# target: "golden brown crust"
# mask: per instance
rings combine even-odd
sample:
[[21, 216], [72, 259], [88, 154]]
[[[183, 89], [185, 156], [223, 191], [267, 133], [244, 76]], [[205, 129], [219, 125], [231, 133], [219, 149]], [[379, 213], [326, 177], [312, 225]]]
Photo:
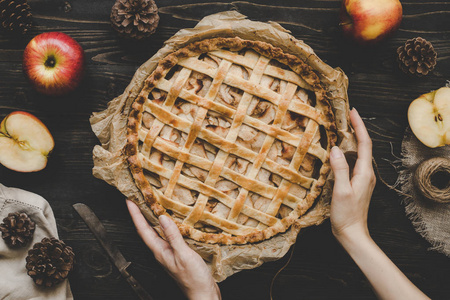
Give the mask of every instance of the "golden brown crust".
[[[143, 166], [138, 154], [139, 132], [139, 127], [142, 121], [144, 106], [148, 96], [162, 78], [176, 65], [185, 59], [224, 48], [232, 52], [237, 52], [243, 49], [250, 49], [269, 59], [273, 59], [287, 66], [304, 80], [315, 93], [316, 101], [316, 110], [320, 113], [315, 121], [309, 122], [295, 154], [299, 159], [298, 169], [309, 149], [311, 142], [320, 125], [324, 127], [327, 135], [327, 143], [318, 179], [314, 180], [311, 188], [305, 199], [296, 206], [289, 215], [277, 221], [273, 221], [269, 216], [263, 216], [271, 226], [264, 228], [260, 227], [239, 229], [233, 223], [226, 220], [219, 220], [225, 228], [243, 234], [220, 233], [209, 233], [195, 229], [192, 225], [176, 221], [182, 235], [201, 242], [225, 244], [242, 244], [259, 242], [285, 231], [314, 204], [315, 199], [319, 197], [326, 179], [330, 171], [328, 156], [330, 150], [336, 140], [336, 128], [333, 113], [325, 91], [318, 77], [311, 68], [296, 56], [285, 53], [280, 49], [264, 42], [244, 40], [237, 38], [216, 38], [192, 43], [181, 49], [170, 54], [160, 61], [157, 67], [145, 81], [144, 87], [134, 102], [128, 119], [127, 136], [127, 144], [123, 151], [128, 160], [130, 171], [147, 204], [157, 216], [164, 214], [171, 216], [160, 202], [164, 202], [169, 206], [174, 204], [168, 199], [155, 195], [153, 188], [144, 175]], [[199, 221], [200, 215], [204, 214], [203, 210], [199, 212], [194, 208], [179, 207], [191, 218]], [[231, 150], [232, 146], [223, 141], [217, 141], [218, 145], [247, 157], [253, 154], [240, 150]], [[183, 127], [183, 120], [176, 118], [170, 118], [170, 124], [175, 127]], [[275, 192], [287, 196], [289, 184], [284, 190], [280, 188]], [[203, 133], [201, 128], [190, 129], [196, 133], [188, 133], [196, 136], [199, 132]], [[240, 176], [232, 173], [230, 178], [234, 181], [239, 181]], [[263, 164], [264, 156], [258, 154], [255, 160], [262, 159], [261, 164]], [[189, 159], [179, 154], [180, 161]], [[209, 191], [208, 186], [199, 184], [203, 188]], [[242, 201], [237, 211], [244, 206]], [[273, 203], [273, 209], [277, 209], [277, 205]], [[287, 106], [290, 100], [283, 104]], [[159, 109], [155, 105], [154, 110]], [[264, 192], [271, 193], [271, 190]], [[215, 217], [210, 213], [211, 218]]]

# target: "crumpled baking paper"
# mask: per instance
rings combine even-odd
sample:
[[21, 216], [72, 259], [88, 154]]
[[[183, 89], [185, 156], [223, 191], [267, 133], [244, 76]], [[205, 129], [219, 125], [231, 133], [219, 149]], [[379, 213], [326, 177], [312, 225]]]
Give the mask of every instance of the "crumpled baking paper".
[[[93, 131], [97, 136], [101, 144], [94, 147], [93, 153], [94, 165], [93, 172], [94, 176], [103, 180], [119, 189], [126, 197], [132, 200], [138, 205], [145, 216], [157, 231], [161, 233], [157, 219], [145, 204], [142, 196], [135, 184], [122, 151], [126, 143], [126, 135], [127, 119], [131, 105], [143, 86], [143, 82], [155, 68], [160, 59], [191, 42], [213, 37], [239, 37], [243, 39], [263, 41], [281, 48], [286, 52], [296, 55], [309, 64], [319, 76], [326, 89], [331, 100], [336, 119], [338, 131], [338, 143], [343, 151], [356, 151], [356, 143], [349, 124], [349, 107], [347, 93], [348, 79], [340, 68], [334, 69], [321, 61], [309, 46], [290, 35], [288, 30], [273, 22], [265, 23], [248, 20], [245, 16], [235, 11], [227, 11], [205, 17], [193, 28], [181, 30], [165, 42], [164, 47], [160, 50], [137, 70], [131, 82], [122, 95], [112, 100], [106, 110], [93, 114], [90, 120]], [[310, 211], [291, 226], [287, 232], [279, 234], [268, 240], [257, 243], [244, 245], [214, 245], [198, 242], [188, 238], [185, 239], [189, 246], [199, 253], [207, 263], [216, 281], [222, 281], [231, 275], [242, 270], [255, 268], [268, 261], [276, 260], [284, 256], [296, 239], [301, 228], [321, 224], [329, 215], [329, 205], [331, 197], [332, 175], [330, 175], [321, 197]]]

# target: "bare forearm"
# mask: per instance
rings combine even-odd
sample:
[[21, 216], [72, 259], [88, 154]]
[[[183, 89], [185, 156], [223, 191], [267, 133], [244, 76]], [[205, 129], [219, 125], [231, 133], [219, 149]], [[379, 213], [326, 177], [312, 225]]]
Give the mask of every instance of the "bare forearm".
[[185, 295], [186, 295], [188, 299], [193, 300], [222, 300], [221, 295], [219, 287], [214, 282], [214, 284], [209, 290], [203, 291], [185, 291]]
[[341, 237], [339, 240], [345, 249], [366, 276], [379, 299], [430, 299], [418, 289], [397, 267], [376, 244], [369, 235], [363, 232], [359, 232], [350, 237]]

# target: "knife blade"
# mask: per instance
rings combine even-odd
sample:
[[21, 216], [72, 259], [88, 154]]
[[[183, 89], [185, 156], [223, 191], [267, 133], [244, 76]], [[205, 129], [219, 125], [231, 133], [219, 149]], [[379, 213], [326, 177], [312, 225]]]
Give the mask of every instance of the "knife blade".
[[121, 274], [131, 286], [140, 299], [145, 300], [154, 300], [144, 289], [139, 283], [127, 270], [131, 263], [127, 261], [118, 248], [107, 236], [107, 233], [105, 228], [101, 222], [95, 214], [89, 207], [82, 203], [77, 203], [73, 205], [74, 208], [84, 221], [100, 243], [104, 249], [107, 253], [111, 260], [119, 270]]

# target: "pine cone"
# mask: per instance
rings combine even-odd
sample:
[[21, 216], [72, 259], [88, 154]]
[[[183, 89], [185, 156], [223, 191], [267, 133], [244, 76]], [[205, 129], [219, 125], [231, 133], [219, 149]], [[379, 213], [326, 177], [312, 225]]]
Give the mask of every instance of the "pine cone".
[[418, 37], [413, 39], [407, 40], [404, 46], [400, 46], [397, 50], [399, 66], [403, 72], [417, 75], [419, 77], [427, 74], [435, 68], [437, 55], [431, 43], [420, 37]]
[[4, 29], [12, 33], [19, 33], [23, 34], [28, 31], [31, 27], [32, 23], [32, 18], [31, 9], [26, 0], [0, 0], [0, 22]]
[[110, 17], [113, 28], [122, 36], [136, 39], [140, 39], [148, 37], [155, 32], [159, 22], [158, 8], [153, 0], [117, 0], [115, 4], [113, 5]]
[[26, 267], [28, 271], [28, 275], [32, 277], [34, 281], [37, 285], [50, 287], [61, 282], [68, 277], [69, 272], [72, 270], [74, 261], [74, 253], [71, 247], [66, 245], [64, 242], [55, 238], [45, 238], [40, 242], [35, 244], [32, 249], [30, 249], [26, 258]]
[[32, 239], [35, 229], [35, 223], [29, 218], [27, 214], [23, 213], [16, 212], [14, 213], [9, 213], [7, 217], [3, 219], [4, 223], [0, 224], [0, 230], [2, 233], [2, 237], [5, 241], [5, 243], [13, 247], [24, 247]]

